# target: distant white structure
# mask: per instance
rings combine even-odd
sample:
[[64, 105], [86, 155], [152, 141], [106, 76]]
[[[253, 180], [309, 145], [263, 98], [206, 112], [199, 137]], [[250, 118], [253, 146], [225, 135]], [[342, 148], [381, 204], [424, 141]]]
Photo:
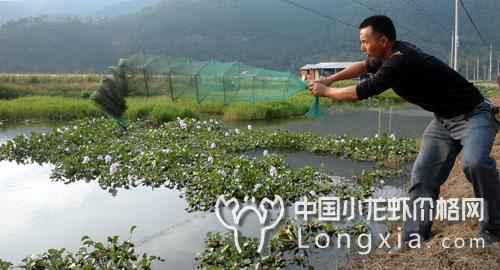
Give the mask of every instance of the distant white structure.
[[302, 80], [316, 80], [321, 77], [325, 77], [336, 73], [352, 65], [357, 62], [321, 62], [316, 64], [308, 64], [300, 68], [300, 76]]

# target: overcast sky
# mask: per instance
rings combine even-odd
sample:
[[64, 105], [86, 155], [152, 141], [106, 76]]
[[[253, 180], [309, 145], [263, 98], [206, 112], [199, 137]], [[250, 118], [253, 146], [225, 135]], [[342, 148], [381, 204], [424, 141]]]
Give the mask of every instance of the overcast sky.
[[[92, 12], [97, 11], [108, 6], [121, 2], [127, 2], [131, 0], [63, 0], [11, 0], [11, 2], [18, 2], [22, 3], [25, 8], [29, 9], [30, 12], [38, 13], [61, 14], [79, 14]], [[5, 2], [9, 2], [4, 0], [3, 0]]]

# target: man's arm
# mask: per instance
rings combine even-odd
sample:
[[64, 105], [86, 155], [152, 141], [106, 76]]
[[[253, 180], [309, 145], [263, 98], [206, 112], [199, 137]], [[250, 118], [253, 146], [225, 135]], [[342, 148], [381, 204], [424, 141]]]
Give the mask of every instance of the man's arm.
[[335, 87], [327, 87], [323, 84], [319, 83], [314, 83], [309, 86], [312, 95], [317, 96], [333, 98], [340, 101], [354, 101], [358, 100], [356, 86], [351, 86], [339, 88]]
[[339, 72], [317, 81], [328, 86], [337, 81], [353, 79], [367, 73], [367, 66], [365, 61], [361, 61], [355, 63], [347, 68]]

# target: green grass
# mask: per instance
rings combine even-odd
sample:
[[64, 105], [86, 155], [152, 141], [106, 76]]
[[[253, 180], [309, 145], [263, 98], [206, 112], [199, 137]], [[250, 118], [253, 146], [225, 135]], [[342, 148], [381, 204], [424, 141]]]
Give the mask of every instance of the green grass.
[[57, 83], [75, 83], [90, 82], [99, 83], [103, 76], [102, 74], [0, 74], [0, 82], [12, 83], [29, 84]]
[[16, 97], [29, 96], [50, 96], [73, 97], [85, 97], [98, 88], [100, 82], [104, 75], [90, 74], [60, 74], [56, 75], [46, 74], [0, 74], [0, 99], [5, 99], [2, 94], [6, 92], [16, 93]]
[[490, 83], [475, 83], [475, 85], [485, 97], [490, 98], [488, 97], [498, 96], [499, 90], [496, 84]]
[[255, 104], [240, 102], [233, 103], [224, 109], [224, 120], [229, 121], [254, 120], [267, 120], [303, 116], [307, 111], [309, 105], [295, 104], [291, 102], [258, 102]]
[[167, 97], [163, 97], [140, 98], [136, 97], [127, 99], [128, 109], [126, 113], [127, 118], [131, 120], [145, 119], [149, 120], [158, 125], [164, 122], [167, 122], [175, 119], [179, 117], [183, 118], [187, 117], [194, 118], [199, 118], [200, 114], [200, 107], [193, 103], [187, 102], [180, 102], [172, 103]]
[[[207, 100], [199, 104], [191, 100], [180, 99], [173, 103], [167, 96], [145, 97], [132, 97], [127, 99], [128, 109], [125, 114], [128, 119], [132, 120], [143, 119], [158, 124], [172, 120], [178, 117], [188, 117], [199, 118], [203, 115], [218, 115], [229, 121], [254, 120], [268, 120], [303, 116], [308, 110], [314, 98], [304, 91], [290, 98], [286, 101], [259, 101], [255, 103], [243, 102], [234, 102], [225, 106], [222, 102]], [[6, 100], [0, 100], [0, 120], [12, 121], [29, 119], [65, 121], [90, 117], [99, 117], [105, 115], [93, 102], [88, 99], [65, 97], [39, 96], [29, 96]], [[339, 107], [343, 106], [346, 102], [337, 102], [331, 99], [321, 98], [321, 108], [334, 106]], [[381, 100], [393, 100], [399, 102], [394, 94], [389, 93]], [[358, 103], [349, 103], [350, 107]]]
[[[13, 100], [0, 100], [0, 119], [3, 120], [13, 121], [29, 119], [65, 121], [84, 118], [105, 116], [104, 114], [92, 101], [85, 99], [62, 97], [34, 96], [18, 98]], [[179, 117], [191, 117], [198, 118], [200, 113], [200, 108], [186, 103], [179, 103], [173, 104], [164, 97], [154, 97], [149, 99], [143, 98], [128, 98], [128, 109], [126, 112], [126, 117], [132, 120], [141, 119], [147, 119], [159, 124]]]
[[89, 100], [69, 98], [59, 97], [48, 97], [35, 96], [31, 97], [25, 97], [7, 101], [3, 100], [0, 100], [0, 119], [13, 121], [18, 120], [32, 119], [64, 121], [89, 117], [95, 117], [103, 115], [101, 111]]
[[[128, 99], [128, 108], [125, 114], [128, 119], [133, 120], [141, 119], [148, 120], [158, 124], [172, 120], [178, 117], [186, 117], [199, 118], [202, 114], [221, 115], [227, 120], [237, 121], [238, 120], [250, 120], [283, 118], [304, 115], [311, 103], [303, 101], [299, 103], [287, 102], [259, 102], [255, 104], [240, 102], [225, 106], [221, 103], [207, 101], [209, 102], [200, 104], [190, 101], [182, 100], [172, 103], [167, 97], [154, 97], [148, 98], [134, 97]], [[12, 100], [6, 100], [0, 101], [0, 119], [12, 121], [30, 119], [64, 121], [89, 117], [99, 117], [105, 115], [91, 100], [74, 98], [56, 97], [33, 96], [19, 98]]]
[[[135, 96], [128, 99], [128, 109], [125, 116], [131, 120], [141, 119], [148, 120], [158, 124], [180, 117], [191, 117], [198, 118], [203, 115], [217, 115], [229, 121], [252, 120], [265, 120], [303, 116], [308, 110], [314, 99], [306, 90], [286, 99], [287, 94], [283, 82], [265, 82], [267, 85], [250, 85], [257, 88], [249, 88], [248, 82], [242, 83], [240, 91], [231, 91], [225, 99], [230, 105], [223, 105], [223, 91], [215, 91], [200, 104], [196, 103], [192, 93], [185, 94], [174, 102], [171, 101], [168, 91], [158, 92], [160, 84], [153, 80], [150, 85], [153, 96], [148, 98]], [[105, 115], [91, 101], [86, 98], [92, 91], [98, 88], [100, 82], [104, 75], [24, 75], [0, 74], [0, 120], [19, 120], [32, 119], [64, 121], [89, 117], [97, 117]], [[380, 95], [361, 102], [340, 102], [326, 98], [321, 98], [321, 107], [349, 108], [354, 107], [392, 106], [406, 103], [391, 90]], [[356, 81], [335, 82], [334, 86], [341, 87], [357, 84]], [[276, 86], [276, 91], [269, 92], [268, 85]], [[493, 92], [487, 88], [486, 92]]]

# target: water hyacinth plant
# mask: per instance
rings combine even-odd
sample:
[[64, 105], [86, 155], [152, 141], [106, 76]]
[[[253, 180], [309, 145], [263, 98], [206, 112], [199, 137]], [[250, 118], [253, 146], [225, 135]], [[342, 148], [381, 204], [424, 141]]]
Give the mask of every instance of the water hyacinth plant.
[[[130, 240], [120, 241], [119, 236], [108, 236], [106, 244], [92, 240], [89, 236], [84, 236], [81, 240], [82, 246], [74, 253], [69, 252], [64, 249], [50, 249], [42, 254], [32, 255], [23, 259], [22, 264], [14, 266], [13, 264], [0, 260], [0, 270], [24, 269], [29, 270], [55, 269], [96, 270], [123, 269], [128, 269], [151, 270], [154, 263], [164, 261], [160, 257], [143, 254], [136, 254], [135, 246]], [[132, 226], [130, 230], [130, 238], [136, 226]]]
[[0, 259], [0, 270], [7, 270], [12, 269], [10, 268], [14, 265], [12, 263], [4, 261]]
[[[258, 244], [258, 240], [254, 238], [241, 237], [242, 249], [242, 253], [239, 253], [234, 246], [234, 239], [233, 234], [209, 233], [205, 241], [205, 249], [196, 256], [197, 268], [205, 270], [212, 269], [229, 269], [233, 270], [248, 269], [260, 269], [264, 270], [277, 269], [286, 269], [290, 266], [301, 267], [298, 269], [314, 269], [312, 262], [313, 257], [309, 255], [319, 250], [315, 245], [315, 236], [320, 233], [324, 233], [331, 237], [336, 237], [341, 234], [348, 234], [355, 238], [363, 233], [367, 233], [369, 229], [367, 225], [361, 222], [346, 226], [335, 226], [329, 223], [320, 223], [316, 221], [299, 224], [292, 220], [286, 220], [283, 225], [271, 239], [268, 248], [264, 254], [258, 254], [256, 251]], [[301, 231], [301, 244], [313, 247], [309, 249], [303, 249], [299, 248], [299, 238], [298, 227]]]
[[[120, 187], [127, 189], [140, 185], [181, 189], [188, 203], [188, 210], [208, 210], [212, 209], [218, 196], [222, 195], [242, 199], [246, 196], [254, 197], [258, 200], [280, 194], [285, 201], [292, 202], [311, 191], [318, 195], [332, 193], [335, 189], [330, 177], [309, 167], [291, 169], [280, 155], [270, 154], [267, 149], [305, 151], [333, 155], [341, 158], [379, 162], [382, 166], [388, 160], [409, 161], [416, 155], [415, 140], [392, 137], [383, 135], [364, 139], [345, 136], [333, 136], [323, 137], [307, 133], [267, 132], [254, 129], [239, 130], [226, 127], [218, 121], [212, 120], [179, 119], [162, 125], [158, 128], [152, 128], [145, 123], [138, 122], [130, 124], [128, 132], [118, 131], [111, 121], [104, 119], [80, 120], [49, 134], [33, 133], [30, 137], [18, 136], [0, 147], [0, 160], [8, 160], [20, 163], [50, 163], [56, 166], [50, 178], [68, 183], [82, 180], [98, 182], [101, 188], [109, 190], [114, 195]], [[264, 155], [257, 157], [250, 157], [246, 152], [261, 149]], [[367, 193], [358, 189], [357, 195]]]
[[[179, 189], [188, 204], [188, 211], [212, 211], [219, 195], [242, 200], [252, 197], [258, 201], [280, 195], [286, 203], [290, 204], [304, 197], [315, 199], [320, 196], [333, 194], [342, 198], [354, 197], [360, 200], [371, 195], [375, 186], [385, 177], [401, 174], [399, 169], [383, 167], [390, 161], [404, 162], [412, 160], [416, 154], [416, 140], [383, 135], [367, 138], [358, 138], [346, 136], [319, 136], [308, 133], [292, 133], [284, 131], [261, 131], [250, 126], [243, 130], [230, 128], [215, 120], [178, 119], [154, 128], [146, 122], [131, 122], [126, 132], [116, 128], [112, 121], [102, 118], [76, 121], [49, 134], [33, 133], [29, 136], [18, 136], [0, 146], [0, 160], [15, 161], [19, 163], [52, 163], [55, 168], [50, 176], [53, 180], [68, 183], [84, 180], [95, 182], [115, 196], [120, 188], [129, 189], [141, 185], [156, 188], [162, 187]], [[245, 246], [249, 250], [237, 255], [234, 246], [230, 245], [232, 238], [218, 234], [209, 234], [206, 248], [198, 257], [198, 268], [203, 269], [249, 269], [256, 266], [266, 269], [284, 268], [288, 265], [310, 267], [309, 259], [306, 253], [297, 253], [293, 241], [293, 229], [288, 223], [272, 241], [270, 253], [264, 257], [255, 253], [256, 239], [247, 239]], [[283, 150], [290, 151], [303, 151], [336, 156], [340, 158], [375, 162], [380, 167], [376, 170], [368, 170], [350, 179], [338, 179], [309, 167], [292, 169], [278, 152]], [[342, 230], [314, 225], [305, 231], [321, 230], [333, 232]], [[77, 256], [54, 250], [51, 256], [67, 258]], [[247, 152], [263, 153], [253, 157]], [[86, 238], [85, 243], [98, 245]], [[350, 233], [357, 233], [355, 229], [348, 229]]]

